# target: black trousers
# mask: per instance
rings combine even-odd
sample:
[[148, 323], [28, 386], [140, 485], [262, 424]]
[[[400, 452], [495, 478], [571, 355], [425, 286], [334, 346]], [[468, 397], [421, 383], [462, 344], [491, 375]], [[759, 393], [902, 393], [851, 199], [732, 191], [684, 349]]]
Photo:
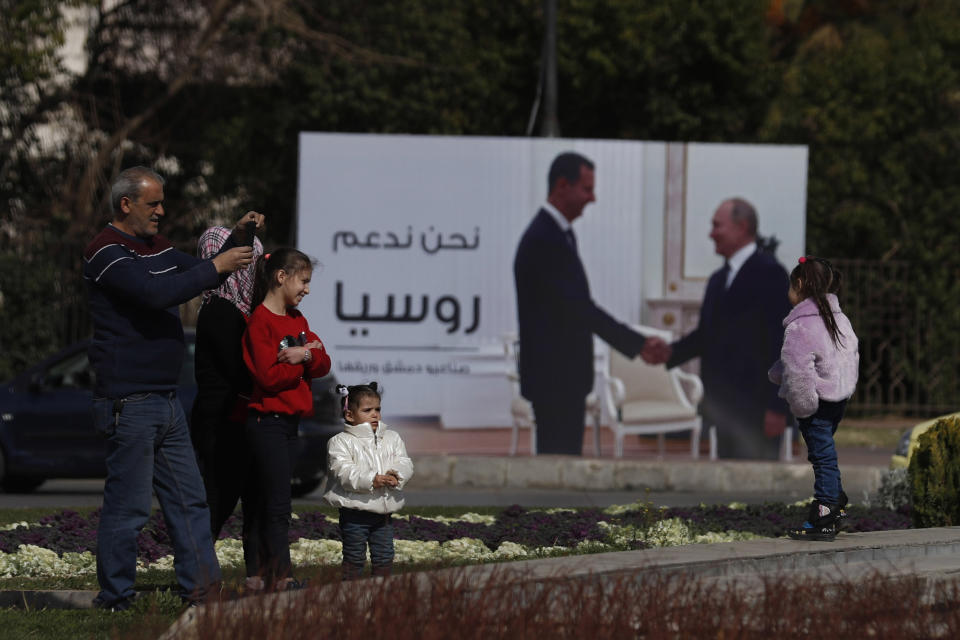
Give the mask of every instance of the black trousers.
[[578, 395], [566, 396], [559, 396], [548, 400], [532, 401], [537, 427], [537, 449], [539, 454], [551, 454], [582, 455], [585, 424], [586, 398]]
[[260, 567], [259, 527], [254, 520], [254, 480], [249, 471], [253, 463], [245, 433], [245, 425], [242, 419], [231, 419], [231, 414], [235, 412], [240, 394], [250, 395], [251, 382], [242, 359], [241, 341], [246, 325], [246, 319], [233, 303], [214, 295], [201, 309], [198, 318], [196, 341], [195, 368], [198, 390], [191, 414], [191, 436], [204, 483], [211, 517], [211, 530], [214, 540], [218, 539], [223, 525], [241, 501], [243, 516], [243, 546], [247, 576], [259, 575]]
[[298, 417], [281, 414], [262, 414], [251, 411], [247, 423], [247, 441], [253, 456], [256, 488], [255, 509], [256, 513], [254, 520], [259, 524], [259, 536], [263, 551], [261, 572], [267, 584], [290, 575], [291, 567], [288, 538], [291, 515], [291, 477], [297, 451]]

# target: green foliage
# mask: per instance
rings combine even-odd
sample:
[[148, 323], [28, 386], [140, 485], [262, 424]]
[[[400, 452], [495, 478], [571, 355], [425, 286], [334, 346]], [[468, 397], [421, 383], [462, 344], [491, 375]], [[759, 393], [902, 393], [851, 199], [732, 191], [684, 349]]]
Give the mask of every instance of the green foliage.
[[0, 285], [0, 380], [6, 380], [58, 348], [60, 320], [47, 303], [53, 292], [57, 291], [61, 275], [58, 266], [53, 262], [27, 261], [13, 253], [1, 252], [0, 257], [0, 273], [4, 274]]
[[[94, 231], [76, 209], [101, 205], [113, 171], [135, 163], [155, 165], [167, 176], [164, 233], [188, 251], [202, 228], [255, 209], [269, 215], [268, 244], [292, 242], [298, 171], [298, 137], [301, 131], [524, 136], [537, 95], [543, 34], [542, 0], [491, 3], [486, 0], [327, 0], [323, 3], [283, 0], [268, 12], [256, 3], [234, 2], [205, 48], [196, 50], [210, 7], [182, 0], [159, 3], [96, 3], [91, 0], [14, 0], [0, 15], [0, 231], [26, 246], [34, 241], [26, 232], [50, 223], [70, 224], [66, 238], [81, 245]], [[797, 144], [810, 146], [807, 205], [808, 251], [837, 258], [908, 260], [913, 271], [905, 303], [924, 317], [924, 350], [949, 354], [959, 347], [953, 331], [960, 319], [960, 185], [953, 174], [960, 143], [960, 2], [817, 0], [557, 0], [559, 128], [566, 137]], [[89, 69], [79, 77], [66, 76], [55, 53], [64, 36], [63, 7], [99, 6], [88, 42]], [[127, 135], [89, 181], [81, 180], [104, 140], [123, 128]], [[959, 375], [955, 367], [911, 372], [916, 387], [940, 388], [926, 381]], [[55, 118], [65, 123], [69, 136], [41, 140], [37, 126]], [[4, 295], [21, 284], [3, 279]], [[0, 336], [5, 349], [19, 333]], [[939, 396], [928, 401], [947, 405], [953, 398]]]
[[918, 446], [911, 459], [908, 470], [913, 506], [912, 515], [915, 527], [954, 526], [960, 524], [960, 418], [944, 418], [919, 437]]

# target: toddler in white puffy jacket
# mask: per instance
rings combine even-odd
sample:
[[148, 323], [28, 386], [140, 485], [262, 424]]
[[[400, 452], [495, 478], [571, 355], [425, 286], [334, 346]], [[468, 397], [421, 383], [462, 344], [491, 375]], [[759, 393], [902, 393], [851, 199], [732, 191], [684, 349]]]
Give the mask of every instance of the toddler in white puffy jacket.
[[394, 550], [391, 514], [403, 507], [402, 488], [413, 474], [413, 464], [398, 433], [389, 429], [381, 420], [381, 389], [375, 382], [347, 387], [340, 385], [337, 389], [344, 399], [345, 431], [331, 438], [328, 444], [328, 489], [323, 498], [339, 509], [339, 522], [343, 547], [343, 580], [358, 578], [363, 573], [368, 545], [372, 564], [372, 576], [387, 576], [391, 574]]

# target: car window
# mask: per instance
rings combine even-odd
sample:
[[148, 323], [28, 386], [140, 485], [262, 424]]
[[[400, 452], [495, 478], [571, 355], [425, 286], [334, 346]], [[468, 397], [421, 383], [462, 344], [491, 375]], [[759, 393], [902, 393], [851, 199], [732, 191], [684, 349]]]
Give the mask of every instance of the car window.
[[56, 389], [61, 388], [88, 389], [93, 387], [94, 375], [88, 359], [86, 350], [81, 350], [62, 359], [51, 365], [44, 374], [43, 382], [47, 387]]

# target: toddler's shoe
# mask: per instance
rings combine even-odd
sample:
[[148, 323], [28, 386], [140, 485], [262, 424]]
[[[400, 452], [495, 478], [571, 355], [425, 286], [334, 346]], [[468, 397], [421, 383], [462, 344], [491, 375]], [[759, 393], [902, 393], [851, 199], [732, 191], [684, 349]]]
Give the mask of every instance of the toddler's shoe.
[[807, 520], [801, 526], [789, 529], [786, 534], [792, 539], [797, 540], [822, 541], [833, 541], [837, 533], [837, 521], [840, 510], [838, 505], [833, 505], [814, 500], [811, 504]]
[[844, 508], [848, 505], [848, 496], [841, 489], [838, 501], [836, 518], [835, 522], [835, 526], [838, 533], [840, 532], [845, 521], [848, 515]]

